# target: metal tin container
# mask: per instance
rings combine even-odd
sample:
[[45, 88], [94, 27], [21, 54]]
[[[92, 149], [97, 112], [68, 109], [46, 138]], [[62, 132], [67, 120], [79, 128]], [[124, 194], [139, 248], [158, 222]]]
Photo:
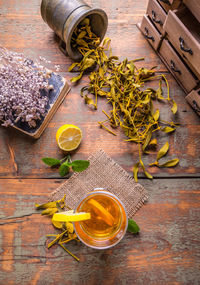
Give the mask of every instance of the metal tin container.
[[49, 26], [60, 38], [64, 44], [65, 49], [67, 53], [72, 59], [76, 60], [80, 60], [82, 56], [77, 50], [72, 49], [71, 44], [71, 38], [74, 31], [77, 26], [84, 18], [89, 17], [90, 21], [93, 32], [102, 40], [106, 32], [108, 24], [108, 19], [106, 13], [101, 9], [96, 8], [92, 8], [82, 0], [42, 0], [41, 7], [41, 14], [43, 19]]

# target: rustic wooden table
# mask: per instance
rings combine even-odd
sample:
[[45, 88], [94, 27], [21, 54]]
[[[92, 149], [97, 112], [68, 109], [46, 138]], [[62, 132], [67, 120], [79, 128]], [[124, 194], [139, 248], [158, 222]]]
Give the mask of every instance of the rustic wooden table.
[[[149, 201], [134, 216], [142, 231], [136, 236], [129, 234], [114, 248], [104, 251], [97, 251], [80, 244], [69, 244], [69, 249], [81, 258], [79, 263], [65, 253], [62, 248], [54, 247], [48, 250], [46, 246], [46, 234], [54, 231], [48, 218], [42, 217], [35, 211], [34, 206], [35, 202], [45, 202], [52, 191], [66, 180], [59, 177], [56, 171], [52, 171], [41, 162], [43, 156], [62, 157], [55, 141], [56, 130], [64, 123], [72, 123], [81, 127], [83, 131], [83, 140], [79, 149], [73, 154], [73, 158], [85, 159], [93, 152], [101, 148], [126, 170], [131, 174], [133, 165], [138, 159], [137, 145], [123, 141], [123, 135], [119, 130], [119, 135], [115, 137], [98, 127], [97, 121], [105, 119], [101, 108], [110, 109], [103, 99], [99, 101], [99, 107], [97, 111], [93, 111], [86, 106], [80, 96], [80, 89], [88, 78], [85, 77], [78, 86], [73, 86], [70, 92], [39, 140], [34, 140], [26, 137], [11, 129], [0, 128], [0, 245], [0, 284], [87, 284], [91, 285], [102, 284], [200, 284], [200, 251], [199, 238], [200, 216], [200, 119], [185, 101], [183, 92], [158, 58], [136, 27], [136, 23], [140, 22], [146, 8], [147, 0], [122, 1], [118, 0], [105, 1], [87, 0], [94, 7], [101, 7], [107, 12], [109, 23], [107, 34], [112, 40], [113, 53], [119, 55], [122, 60], [126, 57], [132, 59], [145, 56], [145, 61], [137, 65], [149, 68], [157, 64], [157, 71], [165, 74], [169, 81], [171, 97], [175, 99], [179, 108], [177, 119], [181, 124], [175, 133], [169, 136], [162, 136], [159, 140], [161, 146], [168, 138], [170, 142], [169, 158], [179, 157], [181, 163], [174, 169], [162, 169], [152, 168], [148, 170], [155, 176], [152, 182], [140, 174], [139, 182], [148, 190]], [[0, 45], [18, 52], [23, 52], [32, 59], [37, 59], [41, 56], [52, 62], [44, 65], [55, 71], [55, 65], [60, 65], [60, 73], [69, 81], [72, 76], [67, 70], [73, 60], [61, 54], [54, 34], [43, 21], [40, 15], [40, 0], [28, 0], [0, 0]], [[163, 118], [169, 117], [168, 108], [163, 107]], [[148, 156], [144, 158], [146, 164], [152, 162], [152, 156]], [[157, 86], [156, 81], [152, 86]]]

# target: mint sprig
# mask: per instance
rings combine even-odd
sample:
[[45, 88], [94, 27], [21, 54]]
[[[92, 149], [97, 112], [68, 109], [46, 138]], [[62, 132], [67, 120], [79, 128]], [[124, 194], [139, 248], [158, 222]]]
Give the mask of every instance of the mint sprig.
[[61, 177], [63, 177], [67, 174], [69, 173], [70, 167], [69, 167], [67, 162], [64, 162], [64, 164], [63, 162], [59, 168], [59, 173]]
[[81, 172], [88, 168], [89, 164], [90, 164], [89, 161], [85, 160], [76, 160], [72, 161], [69, 155], [66, 157], [65, 157], [62, 159], [61, 160], [49, 157], [46, 157], [42, 158], [42, 161], [47, 165], [51, 167], [59, 167], [59, 173], [61, 177], [63, 177], [70, 172], [70, 168], [71, 169], [75, 172]]

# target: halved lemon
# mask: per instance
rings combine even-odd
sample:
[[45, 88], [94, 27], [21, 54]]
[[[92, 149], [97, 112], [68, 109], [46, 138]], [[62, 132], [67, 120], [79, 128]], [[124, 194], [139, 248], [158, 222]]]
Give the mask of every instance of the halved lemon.
[[59, 222], [75, 222], [87, 220], [91, 218], [91, 214], [90, 213], [82, 212], [77, 213], [73, 213], [70, 211], [65, 211], [67, 212], [62, 212], [54, 214], [52, 220]]
[[114, 219], [112, 215], [103, 207], [100, 203], [93, 199], [91, 199], [88, 201], [88, 205], [89, 203], [93, 208], [93, 209], [96, 213], [98, 215], [104, 220], [107, 225], [112, 226], [114, 225]]
[[56, 140], [60, 149], [61, 149], [64, 151], [71, 151], [76, 149], [79, 145], [82, 139], [82, 132], [80, 128], [74, 125], [70, 124], [65, 124], [58, 129], [56, 135]]

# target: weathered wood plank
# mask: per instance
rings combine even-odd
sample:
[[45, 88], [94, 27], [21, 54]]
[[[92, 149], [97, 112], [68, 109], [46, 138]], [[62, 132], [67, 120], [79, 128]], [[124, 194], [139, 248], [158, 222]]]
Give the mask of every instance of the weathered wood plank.
[[[59, 156], [61, 155], [56, 145], [54, 137], [59, 126], [67, 122], [77, 124], [83, 129], [84, 137], [83, 142], [77, 153], [73, 157], [81, 157], [87, 158], [91, 152], [95, 151], [101, 147], [128, 171], [132, 172], [132, 166], [138, 158], [137, 146], [122, 141], [124, 138], [121, 132], [118, 137], [114, 138], [103, 130], [99, 129], [97, 122], [104, 119], [104, 115], [101, 112], [102, 108], [109, 111], [109, 106], [105, 104], [105, 100], [99, 100], [99, 110], [95, 112], [91, 110], [85, 105], [79, 95], [81, 87], [85, 85], [87, 79], [87, 75], [78, 86], [72, 86], [72, 90], [54, 117], [42, 138], [36, 142], [25, 138], [13, 131], [0, 128], [1, 161], [0, 170], [0, 177], [10, 177], [14, 176], [23, 177], [58, 177], [50, 170], [45, 168], [41, 163], [41, 157], [46, 156]], [[53, 33], [40, 17], [40, 13], [39, 9], [40, 1], [32, 1], [27, 9], [26, 1], [7, 1], [2, 3], [2, 7], [0, 19], [0, 44], [18, 51], [22, 51], [34, 59], [38, 59], [40, 55], [52, 61], [46, 66], [55, 71], [55, 64], [61, 64], [61, 74], [69, 80], [73, 75], [66, 71], [72, 61], [61, 53]], [[142, 14], [146, 8], [146, 1], [135, 1], [133, 11], [130, 8], [132, 2], [128, 1], [123, 5], [119, 0], [114, 4], [103, 1], [90, 1], [93, 6], [102, 6], [108, 14], [110, 21], [108, 32], [108, 36], [112, 38], [113, 53], [119, 54], [121, 58], [136, 58], [146, 56], [146, 61], [137, 64], [141, 66], [151, 67], [158, 64], [158, 71], [166, 70], [159, 59], [134, 24], [138, 21], [137, 15]], [[180, 166], [174, 170], [156, 169], [151, 170], [158, 176], [175, 175], [185, 176], [186, 175], [197, 175], [200, 165], [198, 156], [199, 150], [199, 145], [198, 138], [191, 138], [191, 135], [199, 131], [199, 118], [192, 110], [182, 97], [186, 96], [174, 80], [171, 75], [167, 74], [170, 84], [171, 96], [177, 101], [179, 108], [178, 119], [184, 126], [179, 129], [174, 136], [170, 136], [170, 140], [173, 146], [171, 150], [171, 155], [179, 155], [181, 160]], [[169, 118], [169, 108], [162, 108], [162, 113], [163, 119]], [[180, 142], [183, 150], [187, 149], [189, 152], [179, 152]], [[158, 83], [152, 82], [149, 86], [157, 88]], [[145, 158], [146, 163], [152, 162], [151, 158]], [[110, 143], [114, 141], [115, 147]], [[165, 141], [163, 137], [161, 144]]]
[[[69, 76], [67, 72], [68, 68], [72, 62], [70, 58], [62, 54], [58, 46], [58, 39], [50, 29], [48, 26], [44, 28], [47, 29], [46, 33], [43, 32], [43, 25], [40, 26], [41, 32], [37, 30], [37, 26], [33, 28], [31, 23], [27, 26], [23, 27], [25, 20], [17, 20], [16, 25], [22, 30], [17, 34], [16, 29], [12, 30], [13, 26], [11, 21], [9, 21], [11, 27], [7, 23], [7, 19], [2, 20], [0, 19], [2, 28], [3, 26], [8, 25], [8, 30], [0, 30], [0, 45], [18, 52], [22, 52], [34, 60], [39, 59], [39, 56], [45, 57], [48, 61], [52, 62], [46, 66], [55, 71], [55, 65], [60, 64], [60, 71], [63, 72]], [[128, 58], [129, 60], [144, 57], [145, 61], [138, 64], [138, 66], [146, 66], [148, 69], [156, 65], [158, 70], [168, 72], [166, 68], [135, 25], [129, 26], [128, 23], [121, 25], [116, 31], [116, 25], [114, 22], [105, 35], [111, 38], [112, 44], [113, 54], [120, 57], [120, 59]], [[29, 29], [26, 35], [22, 33], [24, 29]], [[42, 21], [38, 19], [37, 22]], [[23, 40], [25, 36], [26, 40]]]
[[[61, 64], [61, 71], [65, 72], [65, 76], [68, 68], [71, 63], [71, 59], [63, 55], [59, 50], [57, 40], [52, 30], [49, 28], [40, 15], [40, 1], [31, 1], [28, 6], [25, 0], [18, 2], [9, 1], [1, 4], [2, 8], [0, 18], [0, 44], [8, 48], [19, 52], [23, 52], [29, 57], [35, 60], [42, 56], [53, 62], [49, 64], [49, 68], [55, 71], [55, 64]], [[122, 59], [126, 57], [133, 59], [139, 57], [145, 57], [146, 59], [145, 65], [149, 67], [157, 65], [159, 70], [167, 71], [166, 67], [161, 62], [141, 34], [135, 25], [142, 20], [141, 19], [147, 5], [147, 1], [135, 1], [134, 5], [129, 1], [122, 5], [121, 1], [115, 1], [114, 5], [109, 2], [105, 4], [105, 1], [86, 1], [94, 7], [100, 7], [104, 9], [108, 15], [109, 23], [107, 34], [112, 40], [113, 53], [120, 56]]]
[[[12, 132], [14, 135], [9, 134], [7, 143], [3, 142], [0, 144], [5, 147], [1, 153], [1, 161], [0, 174], [1, 178], [10, 177], [39, 177], [54, 178], [59, 177], [57, 169], [51, 169], [43, 164], [41, 160], [42, 157], [53, 157], [62, 158], [63, 156], [58, 149], [54, 137], [49, 136], [49, 132], [56, 132], [50, 126], [43, 137], [37, 142], [28, 141], [25, 147], [22, 149], [22, 139], [16, 139], [17, 135]], [[177, 167], [168, 169], [167, 168], [161, 169], [151, 167], [149, 170], [155, 177], [169, 177], [184, 176], [199, 177], [200, 164], [199, 161], [199, 144], [196, 145], [196, 139], [191, 136], [197, 132], [195, 125], [188, 128], [181, 128], [177, 130], [174, 137], [166, 138], [162, 138], [159, 143], [160, 147], [168, 140], [170, 143], [170, 150], [167, 157], [162, 160], [164, 161], [178, 157], [181, 161]], [[119, 135], [119, 139], [107, 133], [103, 130], [99, 130], [96, 123], [88, 123], [80, 126], [82, 127], [85, 136], [88, 132], [99, 133], [99, 135], [95, 137], [92, 136], [83, 141], [80, 147], [72, 157], [74, 159], [87, 159], [90, 154], [100, 149], [101, 148], [126, 170], [131, 174], [133, 165], [138, 161], [138, 146], [134, 144], [121, 141], [125, 138]], [[144, 156], [145, 166], [156, 160], [156, 152], [154, 151], [152, 155]], [[47, 147], [46, 141], [53, 141], [54, 143]], [[12, 148], [14, 156], [10, 153]], [[188, 144], [183, 141], [190, 141]], [[40, 151], [36, 150], [40, 147]]]
[[[142, 17], [146, 10], [148, 0], [142, 0], [144, 1], [137, 0], [131, 1], [133, 0], [128, 0], [124, 3], [120, 0], [116, 0], [112, 4], [112, 1], [96, 0], [89, 0], [85, 1], [88, 5], [94, 8], [101, 8], [105, 10], [110, 20], [117, 20], [121, 22], [123, 21], [129, 21], [131, 20], [133, 24], [136, 24]], [[40, 13], [40, 8], [41, 0], [35, 0], [27, 5], [27, 0], [22, 0], [19, 2], [15, 0], [1, 0], [1, 16], [11, 17], [15, 17], [16, 15], [20, 15], [20, 17], [27, 17], [31, 16], [32, 18], [37, 17]]]
[[[71, 243], [68, 248], [82, 260], [79, 264], [65, 253], [61, 248], [53, 247], [47, 251], [45, 235], [56, 231], [48, 218], [40, 216], [34, 209], [35, 202], [45, 202], [49, 194], [59, 186], [65, 179], [59, 179], [57, 172], [46, 167], [41, 161], [42, 156], [63, 157], [55, 142], [56, 131], [63, 123], [72, 123], [81, 127], [83, 131], [83, 140], [78, 150], [71, 155], [75, 159], [81, 158], [85, 159], [93, 152], [102, 148], [126, 170], [131, 174], [133, 165], [138, 159], [137, 145], [125, 142], [122, 132], [117, 131], [118, 136], [114, 137], [98, 127], [97, 121], [103, 120], [104, 116], [100, 110], [104, 109], [108, 111], [110, 107], [103, 98], [99, 100], [99, 108], [96, 112], [88, 108], [80, 97], [80, 89], [87, 83], [87, 77], [83, 78], [79, 85], [73, 86], [71, 91], [54, 117], [40, 140], [36, 141], [21, 135], [14, 131], [0, 127], [0, 191], [1, 195], [0, 212], [0, 284], [35, 284], [39, 285], [58, 284], [68, 285], [75, 284], [104, 285], [141, 284], [192, 284], [196, 285], [200, 284], [199, 264], [200, 260], [199, 241], [200, 213], [199, 209], [200, 193], [200, 154], [200, 119], [184, 100], [185, 95], [152, 49], [136, 27], [136, 23], [141, 22], [142, 16], [145, 12], [148, 0], [123, 1], [85, 0], [94, 7], [102, 7], [108, 15], [109, 23], [107, 34], [112, 40], [113, 54], [120, 55], [119, 59], [145, 57], [145, 61], [138, 63], [139, 67], [143, 66], [150, 68], [156, 65], [159, 72], [164, 72], [169, 80], [171, 97], [177, 101], [179, 109], [177, 120], [182, 124], [175, 133], [169, 136], [170, 146], [168, 158], [180, 157], [180, 165], [173, 169], [162, 169], [148, 168], [158, 178], [151, 181], [140, 177], [139, 182], [146, 188], [149, 194], [149, 201], [136, 213], [135, 218], [141, 229], [141, 233], [135, 237], [129, 234], [115, 247], [106, 251], [98, 251], [90, 249], [80, 244]], [[15, 51], [23, 52], [29, 57], [35, 60], [41, 56], [52, 62], [48, 64], [40, 62], [55, 72], [55, 65], [60, 65], [61, 75], [69, 79], [73, 76], [67, 70], [72, 62], [70, 58], [62, 54], [58, 47], [58, 41], [54, 34], [43, 21], [40, 15], [40, 0], [29, 1], [23, 0], [0, 0], [0, 44]], [[164, 120], [171, 120], [169, 109], [162, 105], [161, 115]], [[157, 154], [153, 154], [144, 158], [145, 165], [152, 162]], [[163, 145], [168, 137], [164, 135], [159, 140], [159, 146]], [[157, 82], [147, 83], [153, 88], [157, 88]]]
[[26, 180], [7, 179], [0, 181], [1, 202], [0, 209], [0, 223], [1, 265], [0, 284], [56, 284], [137, 284], [198, 284], [200, 280], [198, 267], [200, 255], [199, 248], [199, 221], [200, 179], [168, 179], [156, 180], [152, 182], [144, 180], [140, 181], [146, 188], [149, 194], [149, 201], [135, 214], [135, 219], [140, 226], [142, 232], [136, 236], [129, 234], [115, 247], [106, 251], [98, 251], [88, 248], [81, 244], [70, 244], [69, 249], [79, 256], [81, 261], [79, 264], [56, 246], [47, 251], [45, 235], [56, 231], [51, 225], [49, 218], [41, 216], [34, 211], [34, 202], [45, 202], [49, 193], [57, 187], [60, 181], [56, 180], [24, 179]]
[[[62, 157], [62, 153], [58, 149], [55, 139], [55, 135], [58, 128], [65, 123], [71, 123], [79, 126], [83, 131], [83, 139], [79, 148], [71, 157], [76, 158], [86, 159], [92, 153], [102, 148], [126, 170], [131, 173], [133, 164], [138, 160], [138, 147], [136, 144], [123, 141], [126, 139], [121, 130], [115, 130], [119, 135], [115, 137], [99, 127], [97, 122], [105, 119], [102, 109], [109, 111], [110, 107], [103, 98], [99, 100], [99, 108], [96, 112], [83, 103], [83, 99], [79, 96], [80, 87], [84, 85], [84, 79], [80, 86], [72, 87], [71, 91], [48, 126], [41, 138], [37, 141], [27, 138], [16, 132], [10, 129], [0, 128], [1, 161], [0, 168], [0, 177], [54, 177], [58, 177], [57, 172], [48, 168], [41, 162], [41, 158], [46, 156], [55, 157]], [[200, 119], [185, 101], [183, 93], [172, 78], [168, 76], [171, 88], [171, 95], [177, 102], [179, 109], [177, 120], [181, 125], [177, 128], [176, 132], [170, 135], [160, 133], [158, 138], [159, 148], [168, 140], [170, 144], [170, 150], [168, 155], [163, 161], [177, 157], [180, 159], [180, 164], [176, 168], [166, 169], [148, 168], [156, 177], [187, 176], [199, 176], [200, 172], [200, 159], [199, 155], [200, 149], [199, 137], [200, 133], [200, 129], [199, 125]], [[170, 108], [165, 104], [161, 106], [161, 115], [163, 119], [171, 121], [174, 117], [170, 115]], [[151, 155], [144, 156], [144, 161], [147, 165], [155, 160], [156, 156], [155, 150]]]

